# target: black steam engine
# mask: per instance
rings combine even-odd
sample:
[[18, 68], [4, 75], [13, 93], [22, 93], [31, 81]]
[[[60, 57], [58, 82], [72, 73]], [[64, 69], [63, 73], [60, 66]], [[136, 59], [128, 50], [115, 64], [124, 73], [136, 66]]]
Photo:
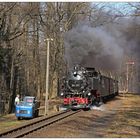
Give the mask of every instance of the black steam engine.
[[68, 108], [74, 109], [79, 108], [84, 108], [82, 109], [89, 108], [93, 105], [105, 100], [118, 94], [118, 81], [109, 77], [103, 75], [94, 68], [85, 67], [75, 66], [74, 69], [69, 72], [68, 72], [67, 76], [62, 79], [61, 79], [59, 87], [59, 93], [60, 95], [63, 99], [64, 100], [63, 105]]

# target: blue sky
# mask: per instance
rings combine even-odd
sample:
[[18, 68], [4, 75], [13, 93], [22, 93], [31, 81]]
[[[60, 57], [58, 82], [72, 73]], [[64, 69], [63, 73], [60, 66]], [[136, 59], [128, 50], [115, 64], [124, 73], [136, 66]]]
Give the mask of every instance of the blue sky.
[[[136, 8], [135, 8], [131, 6], [130, 6], [128, 2], [109, 2], [105, 1], [107, 2], [93, 2], [93, 4], [99, 4], [98, 8], [99, 6], [99, 8], [103, 6], [104, 4], [105, 6], [104, 10], [108, 11], [111, 10], [111, 11], [119, 14], [120, 12], [125, 15], [131, 15], [134, 11]], [[134, 5], [138, 3], [135, 2], [130, 2]]]

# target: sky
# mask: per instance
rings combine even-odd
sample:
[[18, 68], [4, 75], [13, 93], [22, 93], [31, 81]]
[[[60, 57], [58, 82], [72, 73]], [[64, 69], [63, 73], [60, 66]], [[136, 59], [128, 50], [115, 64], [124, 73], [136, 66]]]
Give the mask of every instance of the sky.
[[[129, 5], [129, 2], [109, 2], [105, 1], [107, 2], [93, 2], [93, 4], [98, 4], [99, 6], [98, 5], [99, 8], [103, 6], [101, 5], [105, 5], [106, 6], [104, 10], [109, 11], [110, 10], [113, 12], [117, 13], [117, 10], [119, 15], [119, 12], [122, 12], [122, 14], [127, 15], [131, 15], [132, 13], [132, 11], [133, 13], [136, 8], [133, 7]], [[135, 2], [131, 3], [134, 5], [137, 3]], [[113, 8], [115, 10], [112, 11]]]
[[140, 2], [140, 0], [0, 0], [0, 2]]

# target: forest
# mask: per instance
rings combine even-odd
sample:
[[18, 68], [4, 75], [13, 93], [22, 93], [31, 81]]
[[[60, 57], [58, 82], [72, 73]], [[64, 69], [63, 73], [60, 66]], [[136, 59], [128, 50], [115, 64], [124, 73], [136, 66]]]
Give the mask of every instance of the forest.
[[[121, 91], [126, 89], [126, 79], [129, 78], [129, 89], [135, 92], [139, 92], [140, 78], [139, 71], [140, 65], [139, 61], [140, 57], [140, 46], [139, 48], [140, 40], [139, 38], [140, 34], [140, 2], [123, 3], [93, 2], [1, 2], [0, 5], [0, 114], [7, 114], [13, 112], [14, 100], [18, 93], [22, 97], [26, 95], [36, 96], [38, 100], [45, 103], [46, 74], [47, 48], [48, 39], [54, 39], [48, 43], [50, 43], [49, 68], [49, 99], [57, 98], [58, 94], [58, 82], [73, 65], [79, 63], [84, 66], [93, 66], [98, 68], [105, 72], [118, 77]], [[129, 71], [126, 67], [126, 62], [134, 61], [136, 65], [129, 65]]]

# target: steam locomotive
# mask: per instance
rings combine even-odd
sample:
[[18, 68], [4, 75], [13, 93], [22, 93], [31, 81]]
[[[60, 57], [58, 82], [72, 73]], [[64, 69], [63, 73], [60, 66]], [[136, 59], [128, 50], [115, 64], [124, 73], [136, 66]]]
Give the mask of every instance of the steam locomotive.
[[63, 107], [73, 109], [90, 109], [90, 107], [94, 105], [98, 105], [100, 102], [104, 102], [107, 99], [111, 97], [116, 97], [114, 96], [118, 95], [118, 81], [110, 77], [105, 76], [103, 75], [98, 71], [94, 68], [90, 67], [85, 67], [75, 66], [74, 69], [69, 72], [68, 73], [67, 75], [60, 80], [59, 94], [63, 99]]

